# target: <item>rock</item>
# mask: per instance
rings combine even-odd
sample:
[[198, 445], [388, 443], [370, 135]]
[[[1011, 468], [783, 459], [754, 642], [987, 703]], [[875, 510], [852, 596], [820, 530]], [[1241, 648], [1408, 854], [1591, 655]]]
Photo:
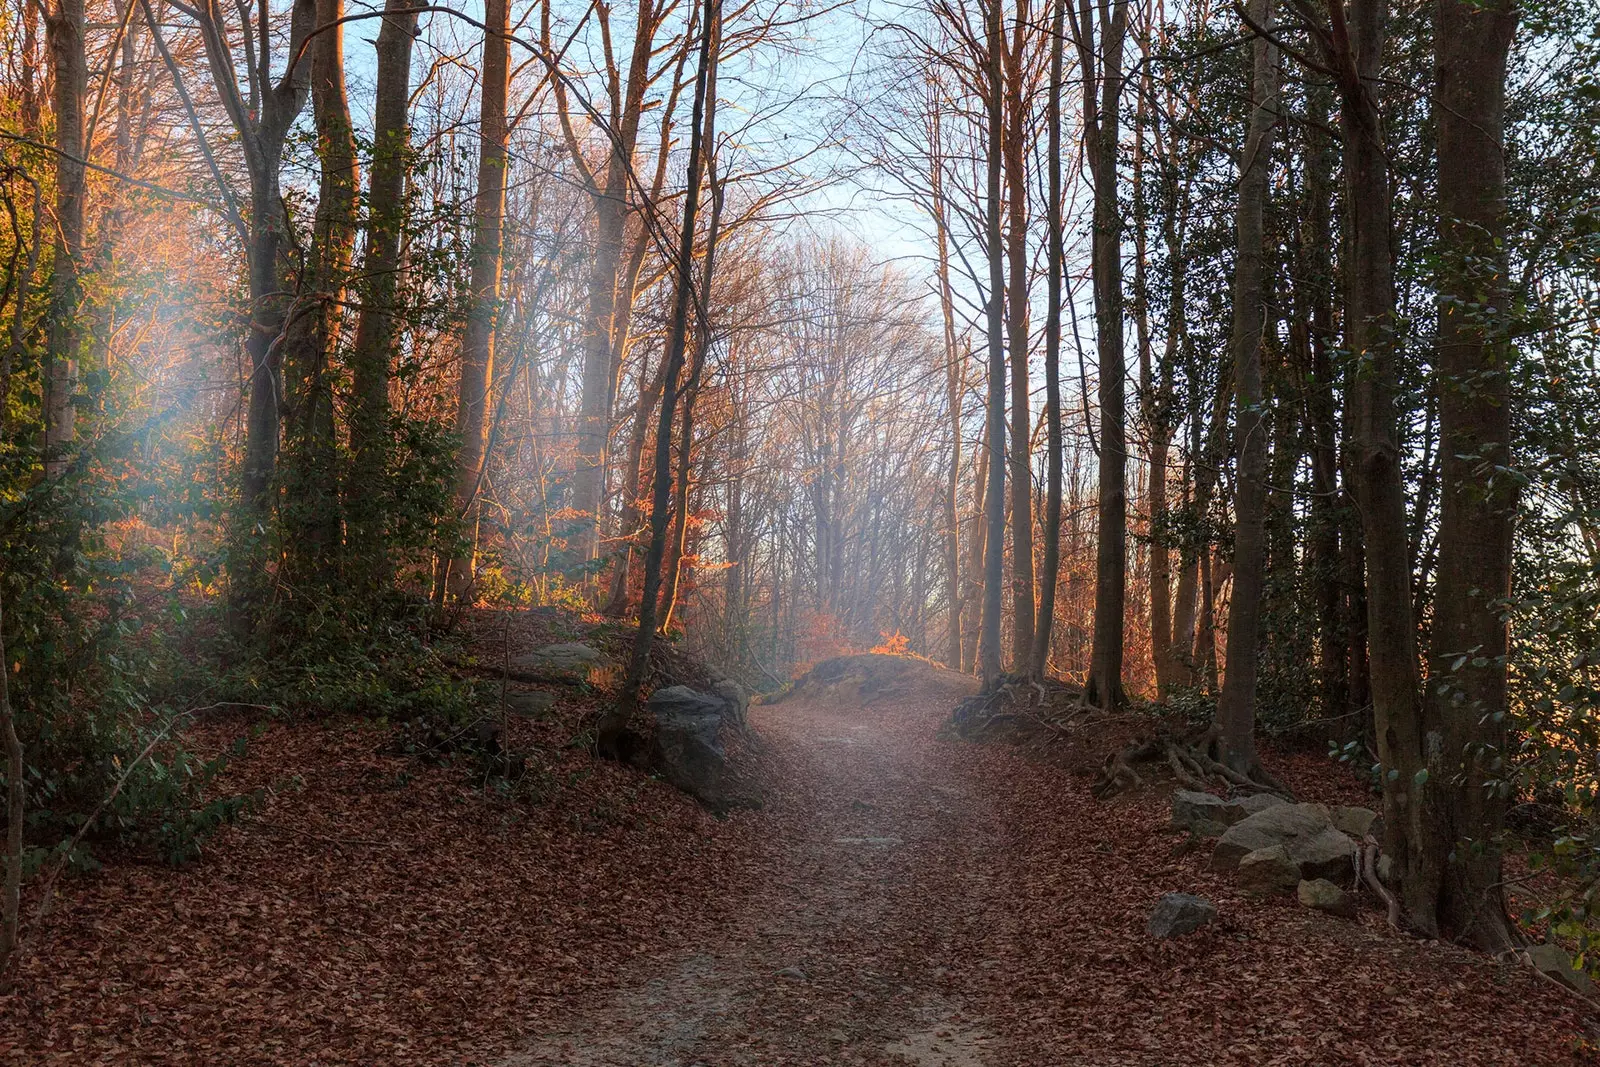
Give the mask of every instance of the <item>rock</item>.
[[654, 690], [646, 705], [654, 713], [656, 724], [654, 764], [667, 780], [713, 809], [726, 808], [728, 799], [724, 792], [723, 773], [728, 762], [721, 735], [725, 721], [733, 718], [733, 710], [723, 698], [682, 686], [673, 686]]
[[730, 680], [717, 681], [712, 688], [712, 693], [729, 705], [735, 720], [742, 729], [746, 725], [750, 696], [749, 691], [738, 682]]
[[1325, 879], [1318, 878], [1301, 881], [1296, 889], [1299, 901], [1303, 906], [1347, 919], [1355, 919], [1357, 912], [1355, 901], [1352, 895], [1332, 882]]
[[808, 976], [804, 970], [796, 966], [787, 966], [775, 972], [774, 977], [786, 978], [797, 980], [808, 980]]
[[1243, 891], [1252, 896], [1270, 896], [1292, 892], [1301, 880], [1299, 866], [1283, 845], [1274, 845], [1250, 852], [1239, 861], [1236, 874], [1238, 884]]
[[1376, 872], [1379, 879], [1385, 886], [1392, 886], [1394, 882], [1394, 860], [1389, 854], [1379, 854], [1376, 866]]
[[1147, 926], [1147, 933], [1154, 938], [1168, 938], [1189, 934], [1208, 924], [1217, 917], [1217, 909], [1212, 903], [1204, 898], [1189, 894], [1175, 893], [1164, 894], [1150, 916]]
[[593, 647], [582, 643], [570, 642], [550, 645], [513, 658], [510, 663], [512, 673], [543, 680], [562, 681], [587, 681], [592, 671], [607, 665], [604, 655]]
[[1281, 844], [1299, 868], [1301, 878], [1339, 878], [1351, 872], [1356, 845], [1350, 838], [1333, 827], [1325, 807], [1312, 804], [1282, 804], [1267, 807], [1231, 827], [1219, 840], [1213, 854], [1212, 869], [1222, 871], [1234, 869], [1247, 854]]
[[1542, 944], [1529, 947], [1526, 951], [1531, 964], [1539, 971], [1575, 992], [1587, 995], [1593, 991], [1594, 983], [1587, 974], [1574, 967], [1571, 959], [1566, 952], [1555, 944]]
[[1354, 806], [1340, 806], [1330, 809], [1330, 819], [1335, 828], [1355, 839], [1359, 840], [1367, 835], [1372, 828], [1378, 817], [1376, 812], [1370, 809]]
[[1172, 796], [1172, 825], [1177, 828], [1186, 829], [1199, 836], [1212, 837], [1221, 835], [1229, 827], [1256, 813], [1286, 803], [1280, 798], [1267, 793], [1226, 799], [1209, 793], [1179, 789]]
[[540, 690], [508, 692], [505, 698], [506, 705], [511, 713], [524, 718], [539, 718], [546, 714], [556, 703], [556, 694]]

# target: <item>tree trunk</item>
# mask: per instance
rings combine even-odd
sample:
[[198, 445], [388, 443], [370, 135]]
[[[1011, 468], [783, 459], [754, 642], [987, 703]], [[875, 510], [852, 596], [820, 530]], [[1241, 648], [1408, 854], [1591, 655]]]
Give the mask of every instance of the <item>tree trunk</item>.
[[408, 112], [412, 48], [417, 22], [417, 0], [387, 0], [378, 36], [374, 129], [366, 244], [362, 267], [361, 309], [350, 359], [353, 383], [350, 423], [351, 466], [345, 497], [347, 552], [350, 574], [358, 590], [370, 597], [387, 586], [392, 576], [385, 522], [389, 445], [389, 390], [390, 362], [401, 324], [399, 310], [403, 295], [401, 241], [406, 215], [405, 183], [410, 164]]
[[1025, 677], [1034, 676], [1035, 590], [1032, 502], [1033, 490], [1031, 459], [1032, 427], [1029, 363], [1029, 286], [1027, 162], [1027, 109], [1023, 91], [1028, 37], [1031, 33], [1028, 0], [1018, 0], [1006, 81], [1006, 110], [1009, 123], [1004, 142], [1008, 216], [1007, 245], [1009, 288], [1007, 303], [1007, 346], [1009, 350], [1011, 381], [1010, 465], [1012, 556], [1013, 673]]
[[1499, 841], [1507, 802], [1497, 783], [1513, 772], [1502, 762], [1507, 740], [1507, 633], [1503, 603], [1511, 593], [1512, 525], [1518, 500], [1511, 447], [1510, 346], [1500, 311], [1508, 306], [1504, 132], [1507, 61], [1518, 15], [1511, 1], [1439, 0], [1436, 10], [1436, 108], [1441, 248], [1438, 384], [1442, 489], [1428, 695], [1424, 708], [1430, 775], [1421, 793], [1428, 807], [1428, 836], [1412, 843], [1407, 875], [1422, 882], [1416, 891], [1404, 885], [1414, 922], [1427, 931], [1436, 925], [1491, 952], [1503, 951], [1517, 942], [1505, 914]]
[[84, 129], [84, 100], [87, 84], [84, 0], [58, 0], [54, 10], [46, 15], [46, 32], [53, 76], [56, 125], [54, 246], [45, 374], [45, 475], [57, 479], [66, 471], [67, 452], [74, 435], [74, 408], [71, 400], [76, 390], [78, 361], [83, 343], [80, 310], [82, 295], [79, 273], [84, 247], [86, 183]]
[[[724, 198], [722, 187], [716, 176], [714, 148], [707, 148], [707, 176], [711, 201], [705, 252], [696, 319], [695, 352], [689, 372], [690, 390], [683, 395], [683, 427], [681, 432], [674, 498], [674, 509], [670, 559], [660, 611], [660, 629], [664, 634], [670, 625], [677, 601], [687, 538], [695, 419], [694, 407], [703, 370], [713, 339], [710, 315], [712, 292], [711, 285]], [[708, 128], [706, 136], [709, 142], [714, 131]]]
[[317, 0], [317, 25], [334, 27], [313, 38], [309, 45], [312, 105], [320, 167], [320, 189], [311, 244], [283, 347], [288, 405], [285, 446], [290, 474], [286, 503], [285, 555], [297, 586], [325, 591], [335, 589], [341, 529], [337, 485], [337, 458], [332, 367], [343, 317], [344, 292], [355, 240], [359, 178], [354, 137], [345, 82], [342, 26], [344, 0]]
[[[695, 235], [703, 166], [708, 141], [714, 140], [716, 94], [715, 71], [721, 12], [720, 0], [705, 0], [702, 18], [683, 215], [675, 266], [674, 304], [668, 329], [665, 383], [654, 446], [654, 482], [652, 494], [651, 539], [644, 558], [644, 576], [638, 630], [623, 685], [615, 704], [605, 713], [597, 727], [597, 748], [605, 755], [620, 756], [619, 744], [639, 705], [657, 622], [656, 616], [667, 533], [672, 475], [671, 458], [674, 416], [679, 396], [679, 379], [684, 367], [691, 299], [694, 292], [693, 275]], [[698, 382], [684, 382], [683, 394], [691, 398]]]
[[949, 603], [947, 667], [958, 671], [963, 668], [962, 652], [963, 640], [962, 618], [965, 601], [961, 582], [960, 551], [961, 547], [959, 489], [962, 458], [962, 410], [964, 355], [959, 352], [955, 324], [954, 296], [950, 278], [949, 239], [943, 182], [942, 122], [943, 103], [936, 95], [930, 102], [930, 142], [929, 175], [930, 204], [935, 228], [937, 282], [941, 309], [943, 350], [946, 363], [946, 401], [951, 441], [951, 448], [945, 496], [947, 598]]
[[[640, 3], [626, 85], [620, 89], [621, 106], [610, 115], [613, 132], [603, 183], [591, 189], [596, 211], [596, 248], [590, 272], [581, 387], [577, 461], [573, 482], [573, 506], [582, 516], [575, 547], [581, 560], [591, 560], [598, 550], [600, 514], [604, 500], [611, 418], [613, 362], [622, 345], [616, 330], [619, 298], [631, 302], [632, 292], [619, 293], [619, 276], [629, 208], [629, 180], [654, 46], [660, 10], [652, 3]], [[613, 102], [620, 96], [613, 85]]]
[[1100, 29], [1100, 72], [1094, 77], [1094, 58], [1084, 35], [1092, 21], [1088, 0], [1080, 0], [1080, 44], [1085, 96], [1085, 132], [1094, 191], [1094, 226], [1092, 260], [1099, 364], [1098, 397], [1101, 418], [1095, 594], [1090, 666], [1085, 695], [1087, 702], [1109, 710], [1124, 703], [1122, 675], [1126, 586], [1127, 522], [1126, 472], [1127, 450], [1125, 412], [1121, 219], [1117, 196], [1119, 124], [1124, 39], [1128, 20], [1127, 0], [1116, 0], [1110, 20]]
[[[486, 0], [484, 50], [480, 107], [480, 149], [471, 255], [470, 303], [461, 348], [461, 369], [456, 426], [460, 441], [457, 463], [456, 504], [460, 518], [471, 523], [488, 458], [485, 453], [488, 400], [493, 371], [496, 320], [499, 306], [508, 159], [506, 102], [509, 84], [509, 0]], [[447, 591], [457, 601], [471, 601], [476, 544], [469, 542], [446, 565], [446, 580], [436, 592], [438, 598]]]
[[1412, 610], [1409, 540], [1395, 406], [1398, 376], [1392, 338], [1395, 310], [1392, 252], [1391, 189], [1377, 96], [1387, 9], [1386, 0], [1353, 0], [1347, 12], [1341, 3], [1330, 4], [1330, 62], [1336, 70], [1343, 144], [1349, 242], [1346, 315], [1347, 347], [1361, 372], [1352, 376], [1350, 401], [1355, 491], [1364, 531], [1371, 689], [1379, 758], [1384, 770], [1384, 818], [1388, 850], [1394, 855], [1406, 911], [1430, 917], [1439, 872], [1426, 870], [1426, 857], [1411, 854], [1411, 844], [1426, 838], [1425, 806], [1415, 791], [1423, 787], [1424, 744], [1418, 713], [1416, 633]]
[[[1235, 484], [1234, 578], [1229, 610], [1225, 678], [1216, 714], [1217, 740], [1222, 761], [1242, 774], [1252, 773], [1257, 765], [1254, 736], [1261, 601], [1265, 576], [1266, 442], [1267, 427], [1263, 417], [1262, 352], [1268, 320], [1265, 314], [1264, 215], [1273, 138], [1277, 122], [1278, 50], [1264, 35], [1254, 41], [1253, 103], [1250, 125], [1242, 157], [1236, 227], [1238, 244], [1234, 285], [1232, 348], [1235, 382], [1238, 471]], [[1272, 0], [1251, 0], [1251, 20], [1269, 29], [1272, 22]]]
[[1059, 571], [1063, 478], [1063, 435], [1059, 376], [1064, 249], [1062, 228], [1061, 97], [1063, 82], [1063, 43], [1065, 36], [1064, 4], [1057, 0], [1052, 18], [1050, 68], [1047, 108], [1047, 298], [1045, 332], [1046, 415], [1048, 428], [1047, 484], [1043, 533], [1044, 542], [1037, 621], [1031, 665], [1036, 676], [1047, 674]]
[[1000, 2], [991, 0], [987, 32], [987, 170], [986, 249], [989, 271], [989, 291], [987, 295], [988, 386], [986, 441], [988, 465], [985, 507], [986, 524], [983, 596], [978, 655], [980, 676], [986, 689], [996, 685], [1003, 671], [1000, 652], [1005, 516], [1005, 372], [1004, 331], [1005, 270], [1001, 220], [1002, 173], [1005, 136], [1002, 55], [1004, 48], [1004, 30]]

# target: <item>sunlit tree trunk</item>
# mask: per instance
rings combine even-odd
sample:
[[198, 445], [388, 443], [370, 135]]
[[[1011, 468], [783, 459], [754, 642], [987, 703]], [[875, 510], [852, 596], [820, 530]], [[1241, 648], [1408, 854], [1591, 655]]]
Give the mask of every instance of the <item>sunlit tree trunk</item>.
[[[492, 380], [503, 251], [503, 230], [507, 177], [507, 101], [509, 74], [508, 0], [486, 0], [484, 50], [480, 91], [480, 149], [471, 251], [470, 301], [461, 347], [461, 365], [456, 428], [460, 440], [457, 461], [456, 503], [459, 516], [475, 531], [474, 515], [488, 457], [485, 453], [489, 393]], [[471, 600], [476, 533], [442, 569], [447, 573], [441, 588], [436, 588], [436, 598], [447, 593], [459, 601]]]
[[1099, 363], [1100, 463], [1098, 482], [1098, 528], [1093, 632], [1086, 700], [1105, 709], [1119, 706], [1124, 700], [1122, 677], [1127, 555], [1126, 441], [1121, 240], [1122, 225], [1118, 201], [1119, 125], [1124, 40], [1128, 21], [1127, 0], [1112, 3], [1109, 20], [1101, 19], [1097, 56], [1091, 38], [1096, 18], [1088, 0], [1081, 0], [1074, 33], [1079, 45], [1084, 92], [1085, 140], [1094, 190], [1094, 212], [1092, 264]]
[[378, 32], [375, 110], [366, 238], [360, 285], [361, 308], [350, 358], [353, 385], [350, 421], [351, 475], [345, 492], [346, 534], [352, 577], [359, 590], [369, 595], [387, 586], [391, 575], [385, 514], [390, 422], [389, 389], [391, 359], [400, 336], [400, 305], [403, 298], [401, 244], [406, 215], [405, 185], [411, 156], [409, 121], [410, 67], [419, 4], [414, 0], [386, 0], [385, 14]]
[[286, 498], [286, 559], [297, 585], [311, 585], [325, 593], [336, 580], [342, 527], [337, 486], [333, 367], [343, 316], [344, 293], [355, 240], [359, 183], [356, 148], [345, 82], [342, 26], [344, 0], [317, 0], [317, 25], [333, 27], [318, 34], [309, 44], [312, 107], [321, 173], [313, 235], [283, 347], [288, 406], [285, 437], [289, 483]]
[[979, 672], [987, 689], [997, 683], [1002, 673], [1001, 624], [1005, 517], [1005, 383], [1006, 371], [1004, 335], [1005, 270], [1002, 225], [1002, 179], [1005, 131], [1002, 57], [1005, 39], [1000, 0], [990, 0], [986, 45], [987, 165], [986, 236], [989, 282], [987, 297], [988, 389], [986, 414], [987, 484], [984, 509], [986, 520], [983, 599], [978, 652]]
[[[668, 328], [665, 384], [654, 444], [654, 481], [651, 504], [651, 539], [644, 556], [644, 574], [638, 630], [619, 697], [597, 725], [597, 748], [606, 755], [620, 756], [619, 743], [639, 705], [657, 624], [657, 609], [668, 530], [668, 515], [672, 486], [671, 460], [674, 418], [680, 395], [694, 285], [693, 273], [696, 224], [707, 143], [714, 140], [716, 104], [716, 42], [720, 29], [720, 0], [705, 0], [702, 16], [683, 213], [675, 266], [674, 302]], [[698, 383], [692, 380], [682, 383], [682, 395], [691, 398]]]
[[1011, 379], [1010, 462], [1012, 546], [1012, 618], [1013, 672], [1024, 677], [1034, 675], [1034, 638], [1036, 618], [1032, 500], [1033, 488], [1031, 459], [1032, 427], [1029, 362], [1030, 285], [1027, 165], [1028, 112], [1024, 100], [1028, 42], [1032, 33], [1028, 0], [1017, 0], [1005, 87], [1006, 128], [1004, 148], [1008, 218], [1006, 250], [1009, 274], [1006, 319]]
[[1034, 673], [1041, 676], [1048, 672], [1059, 571], [1063, 485], [1063, 436], [1060, 387], [1060, 352], [1064, 251], [1062, 225], [1061, 100], [1064, 70], [1065, 11], [1062, 0], [1053, 4], [1046, 125], [1047, 193], [1046, 219], [1047, 261], [1047, 295], [1045, 333], [1046, 416], [1048, 427], [1047, 483], [1043, 532], [1044, 541], [1035, 642], [1031, 662]]
[[46, 16], [46, 33], [51, 62], [56, 125], [54, 241], [45, 376], [45, 474], [51, 478], [60, 477], [67, 465], [67, 452], [74, 435], [73, 395], [76, 391], [78, 362], [83, 343], [80, 305], [83, 299], [79, 274], [84, 250], [86, 183], [84, 129], [84, 100], [87, 84], [84, 0], [58, 0]]

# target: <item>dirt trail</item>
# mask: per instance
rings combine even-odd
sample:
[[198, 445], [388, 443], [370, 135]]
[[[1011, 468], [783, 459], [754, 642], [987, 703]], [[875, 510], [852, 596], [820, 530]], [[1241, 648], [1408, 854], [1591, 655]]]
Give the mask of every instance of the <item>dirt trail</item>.
[[931, 740], [908, 744], [908, 719], [925, 728], [966, 689], [967, 680], [950, 676], [907, 702], [830, 705], [794, 702], [753, 710], [755, 726], [773, 745], [784, 776], [762, 817], [777, 831], [765, 841], [779, 861], [761, 893], [735, 907], [735, 920], [702, 942], [655, 961], [634, 981], [611, 994], [592, 995], [550, 1014], [565, 1021], [506, 1065], [722, 1065], [889, 1061], [941, 1067], [974, 1067], [990, 1062], [991, 1033], [964, 998], [959, 973], [982, 962], [974, 953], [999, 949], [1010, 935], [991, 849], [998, 831], [993, 810], [970, 785], [941, 772]]
[[[1375, 913], [1354, 924], [1301, 911], [1291, 903], [1249, 903], [1205, 869], [1204, 856], [1174, 856], [1157, 796], [1098, 806], [1080, 778], [1024, 760], [1008, 749], [938, 741], [936, 728], [966, 682], [938, 674], [916, 693], [860, 703], [791, 702], [754, 711], [755, 726], [773, 743], [783, 773], [767, 809], [744, 817], [762, 822], [764, 888], [730, 904], [731, 921], [648, 961], [613, 990], [546, 1006], [548, 1026], [503, 1067], [614, 1067], [879, 1063], [934, 1067], [992, 1067], [996, 1065], [1401, 1064], [1547, 1064], [1588, 1061], [1578, 1048], [1587, 1024], [1563, 998], [1520, 972], [1447, 947], [1421, 947], [1390, 937]], [[1159, 894], [1172, 888], [1202, 892], [1219, 902], [1224, 917], [1212, 929], [1178, 943], [1152, 944], [1142, 923]]]

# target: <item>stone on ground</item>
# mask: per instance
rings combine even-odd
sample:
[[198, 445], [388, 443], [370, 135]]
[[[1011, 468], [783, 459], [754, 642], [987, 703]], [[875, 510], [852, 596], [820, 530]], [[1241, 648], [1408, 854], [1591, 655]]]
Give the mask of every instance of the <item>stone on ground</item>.
[[1240, 888], [1249, 895], [1265, 897], [1293, 892], [1301, 880], [1299, 864], [1293, 859], [1284, 845], [1274, 845], [1247, 853], [1240, 861], [1236, 873], [1237, 882]]
[[1217, 909], [1210, 901], [1194, 895], [1174, 892], [1163, 895], [1150, 917], [1147, 926], [1147, 931], [1150, 936], [1158, 938], [1169, 938], [1189, 934], [1208, 924], [1217, 917]]
[[1544, 974], [1570, 989], [1586, 995], [1593, 991], [1594, 983], [1587, 974], [1574, 967], [1570, 956], [1556, 944], [1542, 944], [1529, 947], [1526, 951], [1532, 965]]
[[1297, 888], [1297, 895], [1300, 903], [1306, 907], [1343, 918], [1354, 919], [1357, 913], [1355, 899], [1351, 894], [1327, 879], [1318, 878], [1301, 881]]
[[1212, 869], [1222, 871], [1234, 869], [1247, 854], [1281, 844], [1298, 867], [1302, 878], [1338, 878], [1351, 871], [1356, 847], [1354, 841], [1333, 826], [1326, 808], [1313, 804], [1284, 804], [1269, 807], [1246, 818], [1230, 828], [1220, 839], [1213, 854]]

